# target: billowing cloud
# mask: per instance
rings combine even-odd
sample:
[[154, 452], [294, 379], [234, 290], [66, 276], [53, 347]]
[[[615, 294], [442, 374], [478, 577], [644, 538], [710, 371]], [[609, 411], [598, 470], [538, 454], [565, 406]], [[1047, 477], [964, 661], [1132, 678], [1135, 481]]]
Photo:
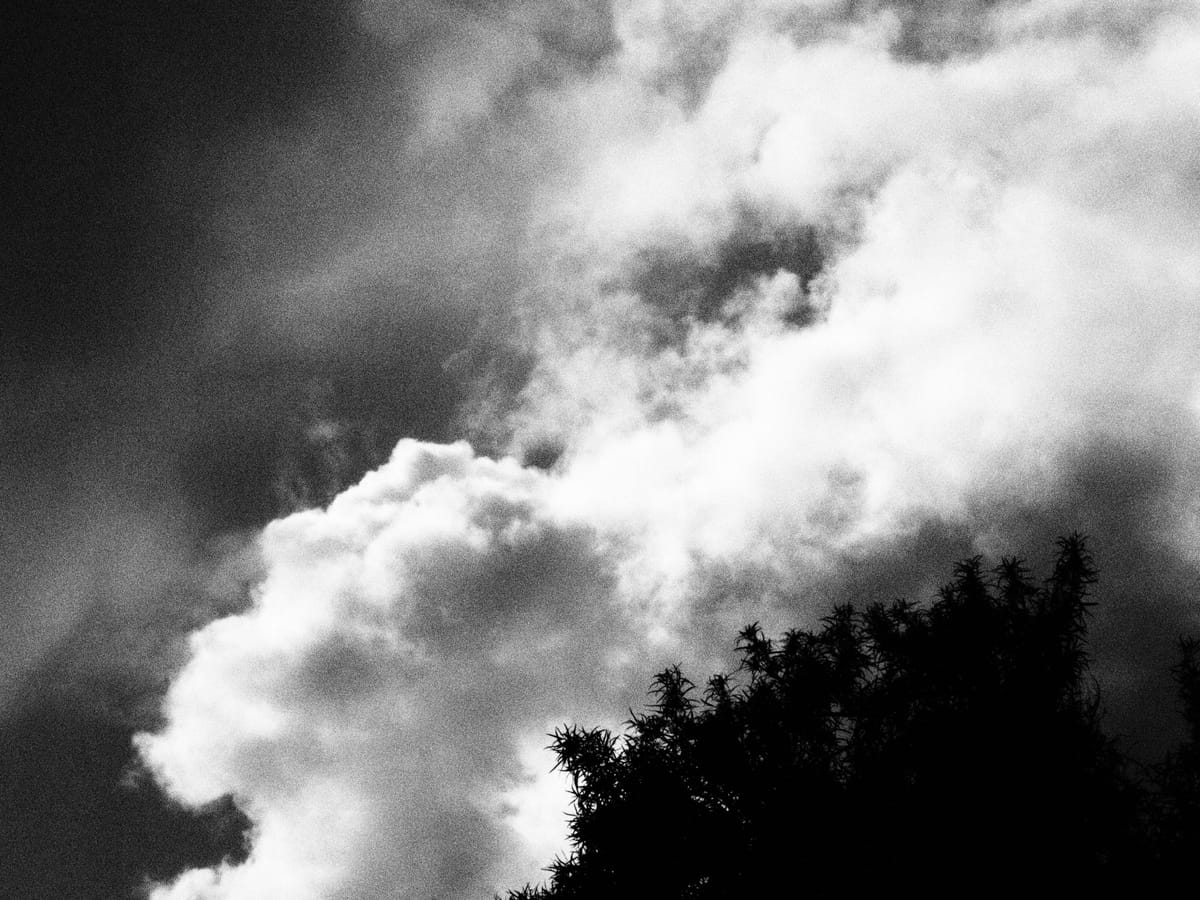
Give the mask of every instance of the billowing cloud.
[[192, 660], [167, 694], [168, 731], [142, 740], [143, 754], [174, 792], [192, 804], [210, 802], [232, 792], [255, 820], [254, 850], [244, 865], [185, 876], [166, 896], [298, 897], [403, 895], [437, 889], [464, 896], [499, 888], [507, 879], [530, 876], [542, 864], [515, 840], [511, 824], [521, 816], [526, 829], [538, 828], [526, 806], [537, 801], [521, 761], [549, 727], [574, 708], [606, 713], [622, 686], [623, 660], [610, 651], [636, 643], [613, 591], [608, 554], [592, 528], [557, 516], [547, 498], [547, 475], [475, 456], [465, 444], [445, 446], [403, 441], [388, 463], [322, 509], [299, 513], [268, 526], [261, 541], [266, 573], [248, 613], [215, 622], [192, 637]]
[[[1117, 43], [1103, 15], [1096, 30], [1069, 29], [1053, 10], [1000, 6], [987, 21], [990, 49], [920, 66], [896, 53], [886, 11], [866, 25], [814, 43], [752, 29], [736, 40], [697, 109], [646, 133], [617, 165], [599, 153], [595, 179], [578, 187], [575, 238], [597, 254], [546, 289], [527, 332], [536, 362], [509, 419], [514, 441], [549, 441], [565, 448], [564, 471], [595, 516], [633, 517], [661, 536], [674, 509], [690, 531], [679, 549], [732, 559], [776, 550], [759, 536], [785, 521], [790, 542], [831, 548], [887, 538], [933, 517], [966, 520], [999, 501], [1037, 503], [1083, 450], [1103, 442], [1180, 468], [1180, 520], [1160, 536], [1180, 550], [1192, 544], [1186, 484], [1196, 420], [1199, 259], [1188, 225], [1199, 204], [1193, 131], [1200, 109], [1187, 85], [1196, 18], [1175, 12]], [[645, 248], [687, 246], [694, 259], [715, 260], [744, 227], [746, 207], [769, 229], [810, 227], [825, 260], [816, 279], [770, 260], [754, 283], [733, 283], [723, 307], [703, 315], [646, 301], [620, 273], [639, 266]], [[799, 308], [817, 323], [793, 326]]]
[[[260, 538], [266, 572], [247, 611], [201, 628], [166, 700], [164, 728], [138, 739], [144, 757], [168, 788], [189, 804], [231, 794], [255, 825], [247, 862], [192, 871], [157, 889], [158, 898], [477, 896], [536, 877], [556, 832], [537, 822], [561, 785], [532, 781], [538, 736], [558, 721], [618, 722], [658, 666], [680, 659], [702, 671], [721, 664], [736, 627], [757, 618], [772, 628], [811, 623], [836, 599], [922, 598], [958, 555], [1043, 552], [1060, 531], [1090, 532], [1104, 576], [1094, 645], [1116, 724], [1157, 748], [1169, 700], [1163, 676], [1173, 634], [1195, 624], [1200, 416], [1199, 94], [1200, 11], [1191, 3], [619, 3], [594, 31], [539, 30], [545, 8], [477, 9], [446, 33], [470, 34], [500, 14], [504, 31], [482, 46], [478, 72], [445, 95], [432, 75], [417, 102], [428, 122], [405, 152], [442, 148], [427, 172], [440, 185], [464, 172], [484, 228], [503, 225], [505, 240], [473, 245], [469, 217], [389, 219], [294, 290], [321, 310], [345, 272], [369, 273], [394, 252], [402, 269], [433, 249], [405, 251], [396, 221], [442, 223], [433, 233], [467, 241], [444, 249], [485, 327], [454, 369], [478, 381], [460, 421], [477, 446], [402, 441], [388, 462], [327, 505], [273, 522]], [[511, 249], [494, 295], [483, 269], [484, 246]], [[396, 24], [380, 6], [371, 26], [399, 43], [425, 20]], [[429, 72], [457, 64], [453, 50], [435, 43]], [[515, 155], [497, 168], [470, 162], [508, 147]], [[565, 53], [587, 62], [562, 70], [545, 61]]]

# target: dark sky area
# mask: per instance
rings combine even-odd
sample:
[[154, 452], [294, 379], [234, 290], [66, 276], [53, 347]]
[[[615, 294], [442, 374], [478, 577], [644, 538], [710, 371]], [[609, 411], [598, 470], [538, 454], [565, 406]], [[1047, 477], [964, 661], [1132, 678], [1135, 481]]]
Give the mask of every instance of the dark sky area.
[[833, 601], [930, 597], [957, 558], [1021, 553], [1043, 566], [1061, 533], [1088, 533], [1101, 575], [1092, 644], [1112, 726], [1149, 759], [1177, 736], [1168, 672], [1176, 636], [1195, 629], [1200, 555], [1200, 246], [1195, 238], [1200, 11], [1193, 2], [676, 2], [372, 0], [11, 3], [2, 16], [0, 333], [0, 881], [8, 898], [195, 900], [476, 897], [535, 878], [561, 841], [562, 785], [542, 771], [541, 736], [563, 718], [618, 721], [662, 662], [721, 666], [741, 625], [813, 624]]
[[[322, 3], [22, 3], [5, 11], [4, 243], [2, 260], [3, 478], [8, 497], [0, 517], [3, 575], [3, 880], [14, 897], [115, 897], [141, 881], [240, 850], [242, 837], [223, 815], [194, 822], [169, 806], [148, 778], [130, 787], [131, 733], [154, 722], [163, 666], [188, 628], [241, 598], [206, 587], [207, 541], [261, 525], [287, 507], [281, 480], [289, 466], [328, 469], [308, 430], [327, 417], [360, 437], [357, 457], [311, 477], [357, 477], [401, 433], [441, 438], [458, 389], [441, 375], [441, 359], [464, 338], [465, 323], [431, 315], [388, 315], [382, 304], [343, 323], [304, 323], [305, 334], [283, 338], [269, 333], [273, 284], [352, 239], [383, 215], [370, 172], [381, 135], [379, 83], [404, 55], [361, 32], [352, 4]], [[372, 289], [391, 298], [414, 290], [384, 280]], [[165, 630], [135, 649], [123, 645], [146, 628]], [[385, 104], [402, 129], [403, 104]], [[353, 342], [355, 353], [324, 352]]]

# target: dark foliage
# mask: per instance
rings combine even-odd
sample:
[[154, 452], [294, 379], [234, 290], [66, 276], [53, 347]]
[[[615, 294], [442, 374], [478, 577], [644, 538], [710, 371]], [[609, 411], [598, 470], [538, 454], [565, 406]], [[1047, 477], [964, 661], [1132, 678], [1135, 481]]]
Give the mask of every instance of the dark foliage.
[[1200, 644], [1187, 641], [1176, 672], [1192, 739], [1153, 773], [1136, 768], [1102, 732], [1099, 693], [1087, 673], [1086, 622], [1095, 570], [1082, 537], [1063, 538], [1051, 576], [1038, 586], [1016, 558], [987, 573], [979, 558], [965, 560], [928, 608], [902, 601], [866, 608], [836, 607], [817, 631], [794, 630], [774, 642], [754, 624], [740, 634], [741, 665], [734, 674], [713, 676], [702, 692], [674, 666], [656, 676], [650, 712], [634, 716], [624, 737], [571, 725], [554, 732], [552, 749], [573, 783], [572, 853], [549, 866], [549, 884], [508, 893], [509, 900], [606, 897], [705, 898], [776, 896], [855, 897], [911, 889], [924, 896], [994, 896], [1059, 889], [1110, 897], [1137, 883], [1140, 893], [1200, 848]]

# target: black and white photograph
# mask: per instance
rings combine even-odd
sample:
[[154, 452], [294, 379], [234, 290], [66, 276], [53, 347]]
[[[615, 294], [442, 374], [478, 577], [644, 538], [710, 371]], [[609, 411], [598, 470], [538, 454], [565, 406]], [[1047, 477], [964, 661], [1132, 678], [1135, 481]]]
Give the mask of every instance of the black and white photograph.
[[1200, 3], [1195, 0], [13, 0], [0, 11], [0, 890], [2, 900], [740, 900], [761, 897], [1159, 897], [1193, 885], [1200, 856]]

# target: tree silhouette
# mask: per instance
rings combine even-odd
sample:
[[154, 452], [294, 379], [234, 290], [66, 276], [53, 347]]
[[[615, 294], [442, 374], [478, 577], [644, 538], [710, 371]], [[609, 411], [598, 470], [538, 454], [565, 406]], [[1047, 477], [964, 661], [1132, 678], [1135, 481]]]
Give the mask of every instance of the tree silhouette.
[[1200, 644], [1186, 641], [1176, 673], [1192, 738], [1147, 779], [1102, 732], [1099, 693], [1088, 673], [1086, 625], [1096, 571], [1082, 536], [1061, 538], [1052, 573], [1038, 585], [1019, 560], [1010, 558], [988, 573], [977, 556], [957, 564], [952, 579], [928, 608], [906, 602], [835, 608], [815, 631], [794, 629], [775, 642], [753, 624], [739, 635], [740, 666], [733, 674], [712, 676], [702, 692], [675, 666], [655, 677], [650, 711], [632, 715], [625, 735], [571, 725], [555, 730], [552, 748], [572, 783], [571, 853], [551, 863], [549, 883], [508, 893], [509, 900], [606, 897], [702, 898], [792, 895], [845, 897], [914, 888], [926, 896], [998, 896], [1020, 890], [1056, 888], [1107, 896], [1149, 873], [1183, 866], [1200, 843]]
[[1154, 783], [1154, 804], [1150, 822], [1152, 830], [1153, 865], [1168, 878], [1190, 874], [1194, 868], [1197, 851], [1200, 847], [1200, 642], [1193, 638], [1183, 638], [1180, 642], [1180, 660], [1173, 671], [1179, 689], [1182, 711], [1187, 727], [1187, 735], [1182, 745], [1156, 769]]

